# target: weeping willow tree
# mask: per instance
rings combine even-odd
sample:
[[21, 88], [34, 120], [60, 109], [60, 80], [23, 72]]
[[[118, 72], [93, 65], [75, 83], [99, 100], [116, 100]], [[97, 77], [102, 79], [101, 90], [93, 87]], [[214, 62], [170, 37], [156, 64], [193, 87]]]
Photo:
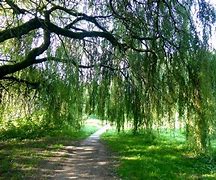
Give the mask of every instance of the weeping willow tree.
[[6, 0], [1, 2], [0, 15], [3, 20], [0, 30], [0, 42], [1, 49], [0, 53], [1, 107], [1, 123], [7, 121], [19, 111], [25, 112], [29, 109], [27, 114], [21, 113], [23, 117], [34, 117], [44, 125], [49, 127], [60, 126], [65, 123], [71, 124], [77, 129], [83, 124], [83, 114], [97, 114], [100, 118], [115, 123], [119, 131], [123, 129], [126, 122], [130, 123], [135, 134], [141, 129], [149, 132], [156, 127], [173, 126], [177, 118], [186, 131], [186, 137], [199, 152], [207, 149], [209, 134], [214, 133], [215, 103], [215, 54], [209, 51], [208, 40], [211, 35], [211, 28], [215, 21], [215, 14], [212, 6], [204, 0], [179, 1], [173, 0], [147, 0], [143, 1], [131, 0], [101, 0], [65, 1], [61, 0], [51, 1], [40, 0], [35, 2], [26, 0], [21, 2], [17, 1]]

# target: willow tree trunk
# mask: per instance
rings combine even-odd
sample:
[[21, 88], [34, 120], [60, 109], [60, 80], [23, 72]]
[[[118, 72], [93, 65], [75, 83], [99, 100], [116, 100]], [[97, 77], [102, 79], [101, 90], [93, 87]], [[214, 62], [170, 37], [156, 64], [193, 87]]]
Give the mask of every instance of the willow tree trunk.
[[197, 128], [198, 134], [196, 135], [198, 135], [197, 139], [198, 143], [198, 150], [202, 151], [200, 152], [205, 152], [207, 149], [208, 132], [208, 128], [205, 118], [203, 118], [201, 117], [197, 122]]
[[194, 105], [196, 116], [195, 114], [194, 125], [194, 130], [195, 144], [196, 142], [195, 146], [198, 153], [205, 153], [207, 149], [208, 131], [208, 121], [205, 114], [205, 107], [203, 107], [202, 98], [202, 97], [199, 90], [195, 89], [194, 92], [195, 92], [194, 99]]

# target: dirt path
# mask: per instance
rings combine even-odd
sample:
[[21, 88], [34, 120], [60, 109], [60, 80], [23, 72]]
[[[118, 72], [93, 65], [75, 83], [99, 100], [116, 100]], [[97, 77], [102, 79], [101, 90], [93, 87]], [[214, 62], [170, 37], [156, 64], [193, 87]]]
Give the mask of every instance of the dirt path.
[[104, 145], [100, 141], [100, 135], [106, 131], [110, 127], [107, 125], [102, 128], [93, 134], [85, 140], [78, 143], [78, 146], [67, 146], [61, 151], [56, 154], [56, 157], [47, 163], [46, 164], [46, 168], [43, 168], [43, 175], [42, 179], [77, 179], [106, 180], [110, 180], [117, 179], [114, 174], [112, 170], [113, 161], [112, 160]]

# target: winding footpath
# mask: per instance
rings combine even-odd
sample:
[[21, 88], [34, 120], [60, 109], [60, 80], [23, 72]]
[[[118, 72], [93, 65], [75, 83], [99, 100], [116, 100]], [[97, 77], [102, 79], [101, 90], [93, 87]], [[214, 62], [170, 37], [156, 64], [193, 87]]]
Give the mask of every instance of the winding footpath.
[[106, 125], [86, 139], [82, 141], [76, 146], [66, 146], [59, 154], [59, 159], [57, 155], [54, 162], [53, 161], [49, 168], [43, 170], [48, 174], [42, 178], [59, 180], [64, 179], [76, 179], [83, 180], [81, 179], [102, 180], [112, 180], [117, 179], [112, 171], [114, 163], [111, 158], [104, 145], [100, 141], [100, 135], [110, 128], [110, 126]]

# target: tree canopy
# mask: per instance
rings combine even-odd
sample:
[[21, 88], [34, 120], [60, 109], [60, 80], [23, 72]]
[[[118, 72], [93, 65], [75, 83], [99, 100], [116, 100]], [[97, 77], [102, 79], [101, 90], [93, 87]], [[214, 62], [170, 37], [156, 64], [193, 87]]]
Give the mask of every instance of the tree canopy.
[[29, 0], [21, 1], [5, 0], [0, 2], [0, 15], [2, 22], [0, 29], [0, 81], [1, 123], [5, 122], [10, 123], [14, 119], [27, 118], [34, 119], [46, 126], [54, 126], [69, 123], [78, 128], [82, 124], [83, 114], [95, 114], [101, 118], [115, 123], [119, 131], [124, 128], [125, 122], [131, 122], [134, 133], [141, 129], [150, 130], [156, 127], [173, 127], [177, 120], [180, 125], [185, 127], [188, 140], [192, 139], [197, 149], [205, 151], [210, 133], [214, 133], [215, 103], [215, 53], [209, 51], [208, 41], [216, 18], [214, 7], [205, 0], [119, 0], [71, 0], [67, 1], [61, 0], [48, 1], [42, 0], [33, 1]]

